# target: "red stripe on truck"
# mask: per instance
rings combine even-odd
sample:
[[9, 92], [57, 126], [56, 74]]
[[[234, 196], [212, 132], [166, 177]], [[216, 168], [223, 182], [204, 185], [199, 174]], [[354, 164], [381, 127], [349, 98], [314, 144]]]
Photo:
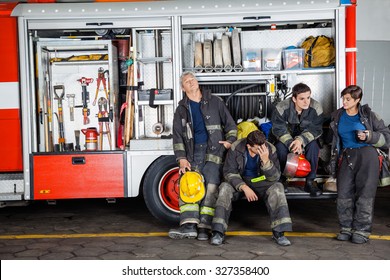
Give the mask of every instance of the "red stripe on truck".
[[0, 78], [0, 82], [18, 82], [18, 49], [17, 38], [18, 34], [17, 29], [17, 22], [16, 18], [10, 17], [11, 12], [15, 5], [16, 4], [0, 4], [0, 34], [1, 38], [0, 51], [0, 64], [3, 70], [1, 72]]

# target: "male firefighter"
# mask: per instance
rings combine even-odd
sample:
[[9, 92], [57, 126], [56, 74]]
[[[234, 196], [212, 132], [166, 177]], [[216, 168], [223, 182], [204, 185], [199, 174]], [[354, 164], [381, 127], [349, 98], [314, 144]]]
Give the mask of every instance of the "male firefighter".
[[237, 127], [226, 106], [220, 98], [211, 94], [209, 90], [201, 92], [198, 82], [195, 76], [192, 72], [184, 72], [181, 77], [181, 85], [185, 94], [184, 98], [180, 101], [174, 115], [173, 126], [173, 147], [176, 158], [179, 165], [179, 173], [182, 174], [191, 170], [200, 172], [204, 177], [206, 189], [206, 194], [204, 199], [196, 203], [185, 203], [181, 198], [179, 199], [180, 213], [180, 228], [169, 230], [169, 237], [174, 239], [191, 238], [198, 238], [198, 240], [208, 240], [211, 227], [211, 222], [214, 215], [214, 210], [215, 204], [218, 194], [218, 187], [221, 181], [223, 160], [226, 151], [237, 138]]
[[276, 149], [271, 143], [267, 142], [264, 134], [260, 130], [255, 130], [248, 134], [247, 138], [243, 138], [236, 141], [228, 152], [224, 166], [223, 171], [225, 181], [220, 186], [218, 198], [216, 204], [215, 215], [212, 222], [212, 230], [211, 245], [222, 245], [228, 224], [228, 220], [232, 209], [232, 200], [236, 193], [245, 194], [246, 199], [250, 202], [257, 201], [260, 196], [264, 200], [270, 216], [273, 238], [278, 245], [285, 246], [291, 245], [290, 241], [284, 236], [284, 232], [293, 230], [283, 184], [278, 181], [280, 177], [280, 169]]
[[[276, 147], [282, 173], [286, 165], [288, 152], [299, 154], [305, 153], [306, 159], [310, 162], [311, 170], [306, 179], [304, 190], [310, 193], [310, 196], [320, 196], [322, 193], [314, 182], [318, 165], [320, 147], [317, 140], [322, 135], [323, 111], [321, 104], [311, 97], [311, 89], [305, 83], [298, 83], [292, 89], [292, 97], [285, 100], [277, 104], [272, 117], [272, 132], [277, 140]], [[282, 177], [281, 180], [284, 184], [286, 178]]]

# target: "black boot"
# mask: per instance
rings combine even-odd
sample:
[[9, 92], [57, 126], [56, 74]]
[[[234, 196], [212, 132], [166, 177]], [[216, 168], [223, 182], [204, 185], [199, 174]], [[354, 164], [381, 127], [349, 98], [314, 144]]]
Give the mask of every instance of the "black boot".
[[196, 238], [198, 234], [197, 231], [197, 225], [194, 223], [187, 223], [182, 225], [177, 229], [170, 229], [168, 234], [170, 238], [175, 239], [192, 238]]
[[316, 197], [321, 195], [322, 193], [322, 192], [317, 186], [316, 182], [314, 182], [314, 179], [311, 179], [307, 178], [305, 184], [304, 191], [309, 192], [311, 197]]
[[278, 245], [283, 246], [290, 246], [291, 244], [291, 242], [284, 236], [284, 232], [280, 232], [276, 231], [273, 230], [273, 237], [272, 237]]
[[198, 234], [197, 239], [200, 241], [207, 241], [209, 238], [209, 234], [210, 230], [205, 228], [199, 228], [198, 230]]
[[213, 231], [212, 234], [212, 236], [210, 242], [211, 245], [222, 245], [223, 241], [224, 243], [225, 236], [224, 234], [217, 231]]

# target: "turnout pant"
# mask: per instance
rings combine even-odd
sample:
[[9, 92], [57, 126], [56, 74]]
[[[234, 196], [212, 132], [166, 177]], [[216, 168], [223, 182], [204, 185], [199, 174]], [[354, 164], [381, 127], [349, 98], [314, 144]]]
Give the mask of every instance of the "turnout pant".
[[375, 148], [371, 146], [366, 147], [351, 149], [345, 149], [342, 155], [342, 160], [339, 169], [337, 179], [338, 198], [337, 199], [337, 210], [339, 222], [342, 231], [352, 232], [352, 231], [367, 237], [371, 234], [375, 195], [379, 180], [379, 165], [378, 154]]
[[179, 197], [180, 217], [180, 225], [187, 223], [197, 223], [199, 228], [204, 228], [211, 229], [211, 224], [215, 209], [215, 205], [218, 195], [218, 187], [220, 183], [221, 173], [222, 166], [205, 160], [207, 145], [205, 144], [195, 146], [194, 161], [190, 163], [193, 170], [201, 172], [204, 178], [206, 191], [205, 197], [199, 203], [184, 203]]
[[[308, 179], [315, 179], [318, 166], [318, 161], [319, 157], [320, 149], [319, 145], [317, 141], [313, 141], [306, 145], [304, 149], [305, 151], [305, 157], [309, 162], [311, 167], [311, 171], [307, 176]], [[283, 143], [279, 142], [277, 142], [275, 146], [277, 150], [277, 153], [280, 164], [280, 167], [283, 174], [286, 165], [287, 157], [288, 153], [290, 153], [289, 149]]]
[[[267, 182], [268, 184], [264, 186], [264, 182], [254, 183], [246, 183], [252, 188], [258, 196], [263, 198], [270, 216], [271, 229], [279, 232], [292, 231], [292, 222], [290, 216], [287, 202], [284, 191], [284, 188], [282, 184], [278, 182]], [[216, 204], [214, 217], [212, 223], [212, 231], [217, 231], [221, 233], [225, 233], [228, 227], [228, 223], [232, 209], [232, 204], [233, 198], [238, 192], [228, 183], [224, 182], [220, 185], [218, 198]]]

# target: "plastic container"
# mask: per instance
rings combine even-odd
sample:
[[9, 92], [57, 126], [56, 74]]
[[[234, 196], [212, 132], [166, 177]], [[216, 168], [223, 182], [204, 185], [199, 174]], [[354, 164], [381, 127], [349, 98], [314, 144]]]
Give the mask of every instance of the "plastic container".
[[244, 71], [261, 71], [261, 50], [259, 49], [244, 49], [242, 53], [243, 61], [243, 65]]
[[[172, 89], [155, 89], [154, 92], [155, 97], [153, 98], [156, 100], [172, 100]], [[138, 97], [139, 101], [148, 101], [150, 97], [150, 90], [138, 90]]]
[[262, 67], [263, 71], [276, 71], [281, 70], [282, 63], [281, 59], [282, 49], [277, 49], [266, 48], [262, 49]]
[[300, 48], [295, 48], [297, 49], [286, 49], [282, 51], [283, 63], [284, 69], [302, 69], [304, 66], [304, 54], [305, 50]]

